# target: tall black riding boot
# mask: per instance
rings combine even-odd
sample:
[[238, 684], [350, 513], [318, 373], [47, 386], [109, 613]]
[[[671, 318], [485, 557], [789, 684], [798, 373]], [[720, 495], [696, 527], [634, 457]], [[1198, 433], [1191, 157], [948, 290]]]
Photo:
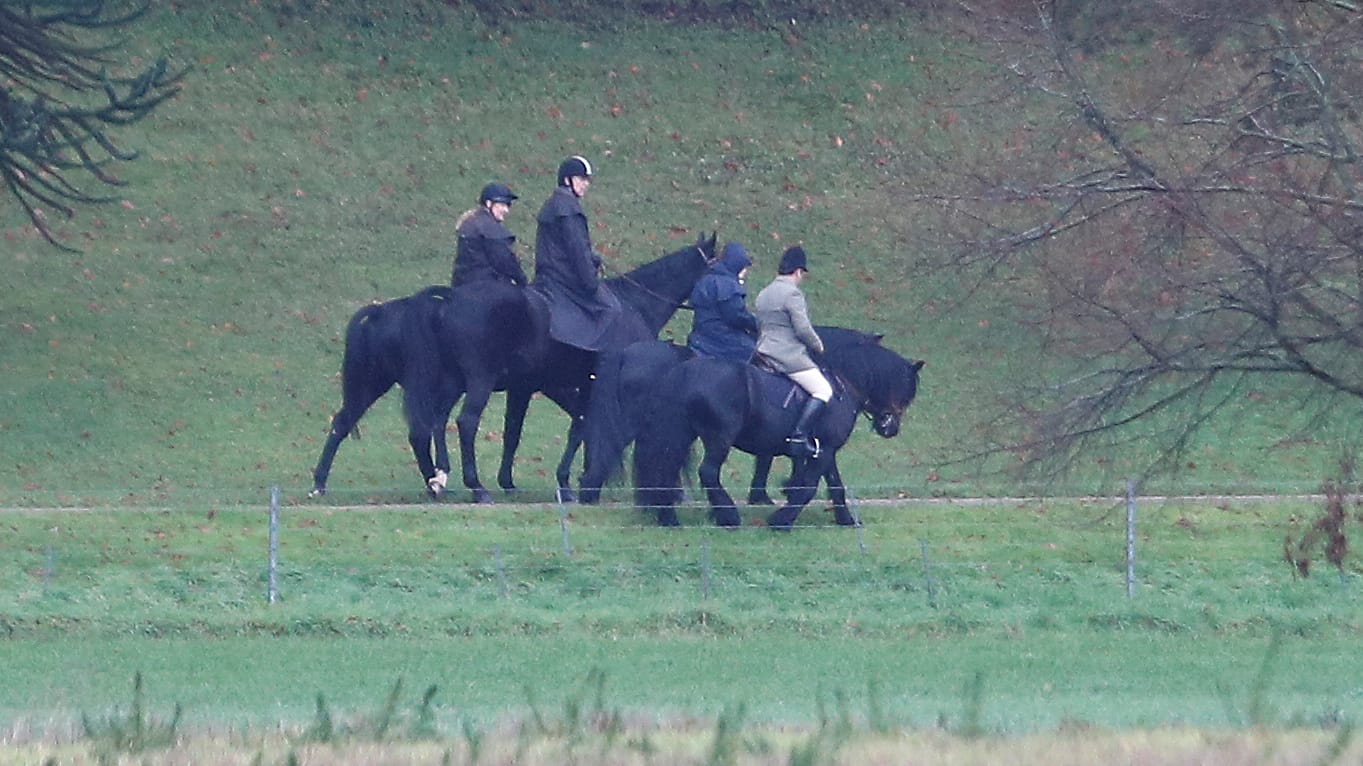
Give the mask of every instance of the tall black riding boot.
[[792, 457], [801, 458], [813, 458], [818, 456], [820, 449], [818, 442], [812, 435], [826, 403], [811, 396], [806, 402], [787, 440], [790, 446]]

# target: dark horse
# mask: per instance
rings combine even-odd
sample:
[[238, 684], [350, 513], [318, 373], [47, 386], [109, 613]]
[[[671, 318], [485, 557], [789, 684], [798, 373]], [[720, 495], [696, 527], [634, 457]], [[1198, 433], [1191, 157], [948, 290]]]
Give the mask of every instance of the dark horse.
[[[589, 446], [586, 468], [582, 477], [581, 498], [584, 503], [596, 503], [605, 484], [621, 468], [625, 450], [650, 422], [653, 407], [645, 399], [656, 395], [658, 383], [676, 367], [696, 356], [689, 348], [669, 343], [637, 343], [623, 350], [607, 352], [598, 363], [598, 382], [594, 385], [583, 437]], [[826, 481], [837, 523], [847, 525], [855, 523], [846, 502], [846, 492], [834, 457], [822, 478]], [[750, 505], [774, 505], [766, 489], [774, 454], [756, 454], [748, 501]], [[833, 348], [879, 340], [882, 336], [834, 326], [817, 326], [817, 330], [825, 344]]]
[[[692, 356], [685, 349], [660, 343], [638, 344], [607, 356], [600, 365], [587, 420], [588, 467], [583, 479], [583, 499], [595, 499], [604, 480], [619, 463], [626, 444], [635, 439], [636, 504], [657, 511], [660, 525], [677, 524], [674, 505], [691, 444], [700, 437], [706, 451], [698, 473], [718, 525], [735, 526], [741, 522], [733, 500], [719, 482], [720, 469], [733, 447], [757, 456], [763, 484], [771, 456], [789, 453], [785, 440], [806, 395], [786, 378], [750, 366]], [[907, 360], [879, 344], [880, 336], [839, 328], [820, 327], [826, 350], [822, 361], [836, 392], [816, 433], [823, 448], [819, 457], [797, 462], [786, 489], [787, 503], [768, 518], [769, 527], [789, 530], [802, 508], [813, 498], [820, 477], [828, 481], [839, 523], [852, 524], [835, 455], [848, 439], [858, 413], [868, 415], [877, 434], [889, 439], [898, 433], [903, 412], [915, 397], [921, 362]]]
[[[474, 443], [482, 413], [494, 390], [508, 391], [500, 486], [514, 491], [511, 468], [530, 398], [541, 391], [572, 416], [567, 449], [559, 467], [560, 488], [567, 488], [567, 474], [580, 440], [580, 419], [586, 405], [590, 379], [597, 354], [550, 340], [546, 302], [534, 291], [495, 283], [482, 283], [455, 288], [431, 287], [408, 297], [359, 309], [348, 325], [342, 372], [343, 405], [336, 415], [314, 473], [314, 495], [323, 494], [337, 449], [369, 407], [396, 384], [402, 385], [409, 442], [429, 492], [442, 493], [450, 466], [444, 431], [451, 411], [462, 396], [464, 401], [457, 419], [463, 480], [477, 502], [491, 502], [491, 496], [478, 480]], [[702, 235], [695, 243], [605, 282], [606, 286], [617, 295], [640, 336], [654, 338], [688, 296], [713, 259], [716, 237]]]

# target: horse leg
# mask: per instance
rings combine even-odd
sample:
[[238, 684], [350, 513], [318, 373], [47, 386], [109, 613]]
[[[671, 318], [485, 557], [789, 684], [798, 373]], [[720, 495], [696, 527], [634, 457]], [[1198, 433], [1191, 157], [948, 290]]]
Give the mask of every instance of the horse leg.
[[[433, 400], [418, 408], [420, 412], [408, 411], [409, 423], [416, 417], [425, 431], [424, 441], [418, 433], [410, 433], [409, 437], [426, 481], [427, 491], [433, 497], [441, 497], [445, 493], [451, 468], [447, 444], [446, 429], [454, 405], [464, 392], [463, 386], [453, 379], [446, 377], [436, 378], [430, 389], [417, 389], [414, 385], [412, 390], [423, 390]], [[430, 461], [432, 447], [434, 451], [434, 462]]]
[[513, 467], [515, 454], [518, 449], [523, 430], [524, 422], [532, 395], [531, 390], [518, 388], [509, 388], [506, 393], [502, 454], [498, 477], [498, 485], [507, 493], [513, 493], [517, 491], [513, 478]]
[[439, 493], [443, 493], [451, 467], [446, 435], [446, 425], [449, 420], [449, 410], [445, 410], [443, 418], [438, 419], [432, 431], [435, 454], [435, 475], [433, 479], [439, 486]]
[[711, 439], [704, 439], [704, 456], [698, 471], [699, 480], [705, 491], [711, 507], [711, 517], [716, 525], [733, 528], [741, 525], [741, 519], [733, 500], [720, 481], [721, 469], [730, 451], [729, 442], [724, 441], [722, 436]]
[[658, 526], [673, 527], [680, 526], [675, 507], [679, 493], [681, 468], [685, 459], [685, 449], [680, 460], [676, 459], [676, 450], [644, 435], [636, 443], [634, 455], [634, 473], [636, 478], [635, 505], [645, 512], [652, 512], [656, 515]]
[[844, 526], [856, 526], [859, 522], [851, 512], [847, 502], [846, 489], [841, 477], [835, 457], [829, 461], [829, 465], [823, 476], [828, 488], [829, 496], [833, 504], [835, 523]]
[[488, 385], [481, 385], [476, 387], [470, 386], [456, 421], [460, 445], [461, 470], [464, 486], [471, 490], [474, 501], [478, 503], [493, 503], [492, 496], [480, 483], [477, 471], [475, 445], [482, 414], [490, 398], [492, 387]]
[[774, 455], [761, 454], [754, 457], [754, 470], [747, 501], [749, 505], [775, 505], [766, 489]]
[[817, 490], [819, 478], [823, 473], [831, 455], [827, 452], [818, 457], [794, 461], [795, 467], [789, 485], [785, 490], [786, 503], [768, 517], [767, 523], [770, 528], [779, 531], [790, 531], [803, 508], [812, 500]]
[[432, 445], [435, 440], [435, 428], [443, 428], [443, 421], [435, 414], [441, 411], [443, 405], [427, 396], [419, 388], [413, 387], [404, 389], [403, 407], [408, 427], [408, 441], [428, 493], [433, 497], [438, 497], [443, 494], [446, 478], [439, 473], [432, 459]]
[[457, 397], [441, 401], [435, 416], [430, 423], [432, 440], [435, 452], [433, 476], [427, 480], [428, 490], [435, 496], [443, 495], [448, 483], [448, 477], [451, 470], [451, 464], [448, 450], [446, 429], [450, 419], [450, 415]]
[[557, 466], [555, 475], [557, 484], [556, 498], [559, 503], [570, 503], [575, 502], [575, 496], [570, 485], [570, 473], [577, 453], [583, 442], [583, 419], [574, 415], [571, 419], [564, 452]]
[[424, 480], [427, 492], [433, 497], [438, 497], [443, 494], [445, 483], [435, 466], [431, 456], [432, 431], [426, 423], [414, 420], [409, 425], [408, 440], [417, 463], [418, 469]]
[[649, 479], [645, 484], [643, 480], [635, 490], [635, 503], [637, 507], [646, 512], [655, 513], [658, 526], [673, 527], [680, 526], [675, 505], [678, 495], [676, 487], [661, 486], [659, 479]]
[[326, 485], [331, 467], [340, 444], [350, 433], [355, 423], [355, 419], [350, 413], [349, 408], [344, 407], [333, 416], [331, 428], [316, 466], [313, 472], [314, 486], [308, 496], [317, 497], [326, 494]]
[[334, 459], [341, 443], [354, 431], [359, 420], [372, 405], [391, 388], [391, 383], [380, 390], [367, 390], [354, 401], [343, 402], [342, 408], [333, 416], [328, 437], [313, 473], [314, 487], [308, 496], [315, 497], [326, 494], [326, 486]]

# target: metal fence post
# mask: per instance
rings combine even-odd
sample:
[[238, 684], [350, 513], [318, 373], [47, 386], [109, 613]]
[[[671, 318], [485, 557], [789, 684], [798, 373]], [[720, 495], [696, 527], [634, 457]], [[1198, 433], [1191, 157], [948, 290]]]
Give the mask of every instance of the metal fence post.
[[1134, 598], [1136, 581], [1136, 502], [1135, 495], [1136, 491], [1135, 482], [1127, 478], [1126, 485], [1126, 547], [1125, 551], [1126, 563], [1126, 586], [1127, 596], [1129, 600]]
[[708, 601], [710, 594], [710, 576], [711, 578], [708, 540], [703, 540], [701, 550], [702, 600]]
[[920, 545], [928, 603], [931, 608], [937, 608], [935, 597], [936, 593], [936, 587], [932, 575], [928, 555], [928, 545], [925, 539], [920, 539]]
[[494, 562], [500, 597], [503, 599], [509, 599], [509, 589], [506, 570], [500, 546], [494, 546]]
[[279, 506], [279, 490], [277, 486], [272, 486], [270, 490], [268, 545], [267, 598], [269, 604], [275, 604], [278, 598], [277, 579], [278, 534]]
[[856, 538], [861, 553], [865, 554], [869, 552], [865, 541], [863, 524], [856, 509], [853, 493], [851, 487], [844, 487], [844, 500], [847, 506], [848, 512], [853, 521], [856, 532]]
[[561, 499], [558, 505], [559, 519], [564, 553], [566, 557], [572, 557], [573, 551], [570, 540], [566, 508]]

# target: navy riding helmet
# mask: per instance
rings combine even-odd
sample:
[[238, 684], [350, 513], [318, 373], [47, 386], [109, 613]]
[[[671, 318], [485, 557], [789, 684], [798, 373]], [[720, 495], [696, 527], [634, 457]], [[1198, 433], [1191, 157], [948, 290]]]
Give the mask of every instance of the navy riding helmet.
[[479, 204], [485, 204], [489, 202], [497, 202], [504, 203], [509, 205], [518, 198], [507, 185], [497, 182], [492, 182], [483, 187], [479, 199]]

